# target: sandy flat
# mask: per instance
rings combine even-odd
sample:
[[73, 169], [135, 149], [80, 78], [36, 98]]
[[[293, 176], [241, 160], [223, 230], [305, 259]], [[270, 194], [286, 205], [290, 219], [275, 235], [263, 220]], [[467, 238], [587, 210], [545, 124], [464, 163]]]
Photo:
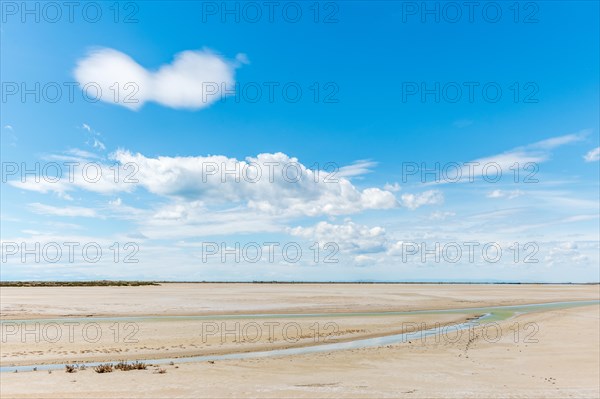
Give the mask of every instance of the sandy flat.
[[[499, 322], [492, 327], [479, 327], [457, 334], [375, 347], [290, 356], [179, 364], [161, 366], [167, 373], [157, 375], [155, 366], [145, 370], [99, 374], [90, 369], [71, 374], [60, 370], [0, 374], [0, 397], [217, 397], [319, 397], [371, 398], [390, 397], [533, 397], [600, 397], [600, 305], [528, 313]], [[67, 315], [142, 315], [242, 313], [301, 313], [463, 308], [468, 307], [599, 299], [599, 286], [415, 285], [231, 285], [228, 295], [226, 284], [202, 285], [189, 284], [158, 287], [46, 288], [1, 289], [2, 314], [13, 319]], [[407, 323], [456, 323], [474, 315], [472, 311], [448, 314], [395, 316], [339, 316], [318, 319], [311, 317], [241, 318], [190, 320], [148, 320], [139, 325], [138, 343], [114, 342], [109, 334], [94, 344], [80, 340], [58, 343], [22, 341], [13, 337], [2, 345], [2, 364], [33, 364], [92, 359], [114, 360], [271, 349], [335, 342], [371, 336], [389, 335], [403, 330]], [[297, 323], [303, 333], [297, 339], [286, 340], [281, 329], [275, 332], [272, 340], [262, 337], [256, 340], [234, 334], [224, 337], [219, 334], [202, 339], [200, 323], [229, 323], [225, 328], [235, 330], [232, 323], [261, 324], [267, 320], [282, 323]], [[114, 320], [98, 323], [105, 332]], [[327, 323], [335, 323], [337, 331], [322, 328]], [[315, 322], [319, 323], [319, 333], [315, 335]], [[74, 300], [73, 291], [83, 295]], [[111, 313], [112, 305], [122, 303]]]
[[446, 309], [485, 306], [597, 299], [599, 295], [599, 285], [540, 285], [408, 284], [404, 285], [394, 284], [187, 284], [183, 283], [154, 286], [124, 287], [0, 287], [0, 314], [3, 320], [42, 317], [65, 316], [203, 315], [233, 313], [301, 313], [324, 312], [399, 311], [423, 309]]
[[0, 365], [5, 366], [36, 364], [73, 363], [124, 360], [157, 359], [168, 357], [183, 357], [271, 350], [347, 341], [396, 334], [409, 330], [420, 328], [422, 323], [429, 327], [459, 323], [476, 314], [447, 314], [443, 315], [427, 315], [372, 317], [279, 318], [273, 319], [181, 320], [120, 322], [110, 321], [81, 321], [69, 325], [67, 321], [15, 323], [8, 321], [3, 324], [4, 333], [0, 355]]

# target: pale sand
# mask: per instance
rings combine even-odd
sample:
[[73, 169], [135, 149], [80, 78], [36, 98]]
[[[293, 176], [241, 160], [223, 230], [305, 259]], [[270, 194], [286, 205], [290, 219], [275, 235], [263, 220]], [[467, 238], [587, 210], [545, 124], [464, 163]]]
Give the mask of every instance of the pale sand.
[[[98, 374], [89, 369], [71, 375], [61, 370], [49, 374], [44, 371], [0, 374], [0, 397], [350, 397], [600, 397], [600, 306], [592, 306], [532, 313], [501, 322], [503, 334], [499, 342], [485, 342], [480, 329], [472, 340], [466, 330], [457, 342], [426, 340], [380, 347], [283, 357], [166, 365], [167, 374], [154, 374], [152, 370]], [[15, 319], [23, 315], [16, 305], [21, 304], [28, 315], [101, 314], [110, 316], [113, 304], [121, 303], [112, 314], [189, 314], [277, 312], [292, 313], [324, 311], [397, 310], [434, 309], [599, 299], [599, 286], [376, 285], [228, 285], [217, 284], [155, 287], [75, 288], [1, 288], [2, 314]], [[198, 321], [175, 322], [151, 321], [139, 327], [147, 350], [102, 341], [95, 346], [84, 342], [63, 345], [64, 354], [53, 345], [12, 342], [2, 346], [2, 364], [17, 361], [55, 362], [72, 357], [97, 355], [116, 360], [155, 355], [170, 357], [177, 354], [210, 353], [263, 349], [313, 344], [314, 335], [300, 339], [298, 343], [285, 342], [279, 334], [274, 344], [261, 339], [257, 343], [219, 342], [214, 338], [203, 344], [197, 335]], [[398, 332], [406, 321], [457, 322], [471, 313], [447, 315], [421, 315], [385, 317], [337, 317], [332, 320], [339, 326], [339, 334], [323, 334], [319, 339], [341, 340]], [[275, 319], [280, 322], [293, 320], [304, 328], [317, 321], [322, 324], [332, 321], [326, 318], [304, 319]], [[536, 343], [524, 343], [530, 330], [523, 330], [529, 322], [537, 324]], [[81, 354], [81, 350], [101, 349], [122, 349], [120, 352]], [[517, 344], [512, 327], [516, 321], [521, 328]], [[75, 300], [74, 290], [86, 295]], [[156, 297], [158, 290], [166, 296]]]
[[[51, 322], [40, 322], [37, 328], [32, 322], [26, 326], [16, 322], [14, 334], [8, 331], [10, 321], [4, 324], [4, 337], [0, 354], [0, 365], [5, 366], [37, 364], [95, 362], [104, 361], [150, 359], [207, 355], [270, 350], [338, 342], [401, 333], [414, 325], [404, 323], [423, 323], [432, 328], [436, 322], [442, 325], [459, 323], [468, 318], [467, 314], [448, 314], [440, 315], [389, 316], [385, 317], [352, 317], [252, 319], [185, 321], [138, 321], [130, 323], [124, 322], [94, 322], [98, 326], [90, 326], [86, 336], [83, 330], [92, 322], [81, 321], [78, 326], [73, 325], [71, 330], [62, 322], [58, 322], [58, 329], [49, 326]], [[61, 339], [55, 339], [55, 331], [61, 331]], [[215, 332], [211, 334], [208, 330], [211, 326], [206, 324], [211, 324]], [[101, 332], [96, 342], [96, 330]]]
[[160, 286], [123, 287], [0, 287], [0, 314], [3, 319], [59, 316], [118, 315], [190, 315], [237, 313], [284, 313], [347, 312], [463, 308], [468, 307], [599, 299], [599, 285], [580, 286], [570, 285], [504, 285], [372, 284], [164, 284]]

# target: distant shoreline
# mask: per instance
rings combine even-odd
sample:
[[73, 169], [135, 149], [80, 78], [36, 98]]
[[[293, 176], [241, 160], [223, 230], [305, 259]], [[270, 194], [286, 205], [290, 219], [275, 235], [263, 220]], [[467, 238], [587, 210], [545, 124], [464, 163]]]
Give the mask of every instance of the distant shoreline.
[[341, 282], [335, 281], [148, 281], [106, 280], [93, 280], [91, 281], [0, 281], [0, 287], [66, 287], [125, 286], [129, 287], [134, 286], [158, 286], [162, 284], [278, 284], [282, 285], [289, 284], [394, 284], [417, 285], [429, 284], [432, 285], [599, 285], [599, 282], [578, 283], [566, 282], [558, 283], [536, 282], [440, 282], [431, 281], [411, 282], [394, 281], [388, 282], [372, 282], [350, 281]]

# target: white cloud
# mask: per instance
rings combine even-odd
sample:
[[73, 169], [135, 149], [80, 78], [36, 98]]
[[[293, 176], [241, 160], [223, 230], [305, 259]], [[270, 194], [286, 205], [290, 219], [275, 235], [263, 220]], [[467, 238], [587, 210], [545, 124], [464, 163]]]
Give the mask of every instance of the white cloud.
[[549, 267], [559, 264], [566, 264], [571, 267], [575, 264], [579, 264], [589, 261], [589, 257], [581, 252], [577, 243], [572, 241], [568, 241], [564, 242], [557, 242], [547, 250], [543, 259], [544, 263]]
[[42, 233], [40, 231], [36, 230], [25, 229], [21, 231], [23, 234], [35, 236], [36, 235], [41, 235]]
[[569, 144], [581, 141], [590, 134], [590, 130], [583, 130], [577, 133], [554, 137], [523, 146], [517, 147], [502, 153], [486, 157], [480, 158], [461, 164], [457, 163], [458, 172], [452, 172], [452, 176], [447, 179], [440, 179], [434, 182], [426, 183], [428, 185], [452, 182], [471, 182], [484, 176], [490, 181], [494, 181], [498, 173], [506, 174], [511, 173], [517, 167], [523, 170], [523, 173], [530, 174], [533, 179], [536, 172], [532, 173], [533, 167], [524, 168], [529, 164], [538, 164], [546, 161], [550, 159], [552, 155], [551, 150]]
[[126, 54], [110, 48], [101, 48], [91, 52], [84, 58], [78, 61], [74, 74], [82, 88], [89, 86], [88, 96], [95, 97], [94, 86], [101, 89], [99, 96], [102, 101], [117, 104], [133, 110], [139, 109], [147, 102], [152, 101], [171, 108], [201, 109], [222, 98], [223, 90], [233, 90], [235, 81], [234, 75], [235, 69], [245, 59], [238, 56], [238, 62], [230, 62], [207, 50], [201, 51], [184, 51], [175, 55], [173, 62], [162, 66], [155, 71], [149, 71]]
[[[509, 227], [499, 229], [495, 232], [500, 233], [513, 234], [522, 232], [526, 232], [536, 230], [543, 230], [548, 231], [550, 227], [559, 225], [568, 224], [593, 220], [598, 219], [600, 215], [596, 214], [581, 214], [548, 221], [543, 221], [538, 223], [534, 223], [528, 224], [523, 223], [509, 226]], [[596, 205], [597, 208], [597, 202]]]
[[109, 201], [109, 205], [116, 207], [120, 207], [122, 204], [122, 199], [120, 198], [116, 198], [115, 200]]
[[[247, 209], [233, 209], [225, 211], [210, 211], [199, 202], [190, 202], [179, 201], [159, 207], [152, 211], [140, 212], [136, 220], [140, 226], [139, 230], [147, 237], [158, 239], [176, 238], [181, 239], [193, 237], [211, 237], [234, 234], [267, 232], [272, 233], [280, 233], [284, 231], [280, 218], [269, 215], [260, 214]], [[130, 216], [133, 212], [127, 212], [124, 216]]]
[[401, 197], [401, 203], [403, 206], [413, 210], [425, 205], [432, 205], [439, 204], [443, 203], [444, 199], [443, 195], [440, 191], [436, 190], [430, 190], [417, 194], [403, 194]]
[[[66, 154], [71, 155], [75, 157], [80, 159], [75, 159], [71, 158], [71, 160], [82, 161], [84, 161], [90, 159], [99, 158], [99, 156], [88, 151], [76, 148], [74, 148], [67, 151], [66, 150]], [[51, 158], [60, 160], [60, 155], [52, 155]]]
[[76, 162], [67, 166], [59, 164], [60, 177], [47, 176], [40, 172], [37, 176], [29, 176], [23, 179], [16, 179], [7, 181], [9, 185], [25, 190], [43, 193], [54, 193], [63, 198], [70, 198], [68, 193], [77, 189], [84, 189], [91, 192], [106, 194], [113, 194], [119, 192], [130, 192], [136, 188], [132, 181], [135, 175], [135, 165], [120, 165], [116, 168], [114, 164], [103, 163], [100, 159], [92, 161], [81, 157], [89, 155], [86, 151], [74, 150], [72, 156], [54, 156], [50, 159], [61, 161]]
[[396, 182], [392, 184], [388, 183], [387, 182], [384, 186], [384, 189], [391, 192], [397, 192], [401, 190], [401, 186]]
[[550, 150], [564, 145], [569, 144], [583, 140], [590, 132], [590, 130], [583, 130], [579, 132], [551, 138], [534, 143], [529, 145], [523, 148], [530, 149], [537, 149]]
[[96, 217], [97, 215], [96, 210], [89, 208], [71, 206], [65, 207], [56, 207], [39, 203], [32, 203], [28, 205], [33, 211], [39, 214], [58, 216], [75, 217]]
[[456, 213], [452, 212], [445, 212], [435, 211], [430, 214], [429, 219], [429, 220], [440, 221], [444, 220], [450, 217], [452, 217], [456, 215]]
[[84, 123], [80, 126], [88, 133], [89, 139], [86, 143], [94, 148], [103, 151], [106, 149], [104, 143], [98, 138], [102, 136], [101, 133], [92, 128], [89, 124]]
[[238, 66], [242, 64], [249, 64], [250, 62], [248, 57], [247, 54], [243, 53], [238, 53], [236, 56], [237, 65], [235, 66]]
[[[340, 168], [338, 173], [334, 173], [339, 177], [352, 177], [364, 175], [371, 172], [371, 168], [375, 167], [378, 164], [375, 162], [364, 160], [359, 160], [350, 165], [346, 166]], [[327, 164], [323, 165], [323, 169], [326, 169]], [[331, 177], [335, 178], [333, 174]]]
[[105, 150], [106, 148], [104, 144], [99, 140], [96, 138], [94, 138], [93, 144], [92, 146], [101, 150]]
[[600, 160], [600, 147], [596, 147], [588, 152], [584, 155], [584, 160], [587, 162], [596, 162]]
[[551, 155], [550, 150], [572, 143], [581, 141], [589, 134], [590, 130], [583, 130], [577, 133], [570, 134], [554, 137], [516, 148], [501, 154], [477, 160], [475, 160], [483, 165], [488, 163], [495, 162], [499, 164], [503, 170], [511, 170], [508, 168], [518, 162], [521, 167], [526, 163], [531, 162], [539, 163], [548, 160]]
[[505, 198], [509, 200], [519, 197], [525, 194], [524, 193], [524, 192], [520, 190], [503, 190], [497, 189], [490, 192], [486, 195], [489, 198]]
[[1, 132], [2, 140], [6, 140], [6, 144], [12, 147], [16, 147], [17, 145], [18, 139], [14, 131], [13, 125], [7, 124], [2, 127], [3, 128]]
[[372, 253], [385, 251], [387, 246], [387, 239], [385, 229], [379, 226], [371, 227], [356, 224], [348, 220], [343, 224], [331, 224], [327, 222], [320, 222], [314, 226], [308, 227], [298, 227], [289, 229], [289, 233], [324, 245], [326, 243], [336, 243], [340, 249], [350, 251], [354, 253]]
[[122, 164], [133, 163], [140, 169], [135, 177], [139, 180], [139, 185], [154, 194], [193, 201], [204, 201], [211, 204], [239, 204], [258, 212], [275, 215], [299, 216], [338, 215], [355, 213], [368, 209], [389, 209], [397, 206], [396, 198], [391, 192], [375, 188], [358, 189], [347, 178], [339, 177], [333, 181], [327, 180], [328, 172], [310, 170], [296, 159], [281, 153], [266, 153], [240, 160], [223, 156], [169, 157], [148, 158], [141, 154], [132, 154], [126, 151], [118, 151], [114, 158]]
[[[149, 237], [182, 237], [249, 232], [284, 232], [287, 221], [302, 217], [331, 216], [353, 214], [368, 210], [396, 208], [400, 205], [392, 192], [373, 187], [359, 188], [347, 178], [338, 176], [334, 181], [326, 180], [330, 172], [308, 169], [295, 158], [282, 153], [262, 154], [240, 160], [224, 156], [160, 157], [152, 158], [120, 150], [110, 156], [119, 165], [117, 177], [114, 164], [95, 159], [87, 175], [84, 170], [87, 160], [76, 157], [66, 157], [81, 163], [57, 182], [42, 179], [37, 183], [33, 177], [24, 181], [15, 178], [8, 184], [22, 189], [44, 193], [53, 192], [66, 199], [71, 191], [82, 190], [113, 196], [97, 214], [137, 222], [139, 231]], [[165, 200], [142, 208], [127, 206], [118, 194], [134, 192], [141, 189]], [[63, 215], [91, 215], [90, 211], [79, 213], [72, 207], [63, 213], [53, 208], [34, 206], [36, 212]], [[99, 166], [101, 179], [93, 180]]]

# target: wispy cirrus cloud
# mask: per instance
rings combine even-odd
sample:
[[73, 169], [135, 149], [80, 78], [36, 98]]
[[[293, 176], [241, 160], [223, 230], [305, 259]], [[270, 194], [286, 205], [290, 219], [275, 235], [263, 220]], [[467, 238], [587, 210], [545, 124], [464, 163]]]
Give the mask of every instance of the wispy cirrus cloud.
[[[513, 165], [517, 164], [522, 166], [528, 163], [539, 163], [547, 161], [552, 155], [551, 150], [555, 149], [559, 147], [584, 140], [589, 134], [591, 130], [582, 130], [580, 132], [554, 137], [529, 144], [524, 146], [518, 147], [503, 153], [474, 160], [473, 162], [482, 165], [494, 163], [498, 164], [503, 170], [508, 170]], [[478, 175], [481, 175], [482, 169], [475, 167], [475, 170]]]
[[497, 198], [495, 199], [504, 198], [510, 200], [521, 196], [524, 195], [524, 192], [520, 190], [507, 190], [495, 189], [497, 190], [493, 190], [486, 195], [489, 198]]
[[355, 162], [350, 165], [346, 166], [340, 168], [338, 174], [341, 177], [350, 177], [361, 176], [372, 172], [373, 167], [377, 166], [377, 163], [372, 161], [366, 160], [360, 160]]
[[583, 157], [586, 162], [596, 162], [600, 160], [600, 147], [597, 147], [587, 152]]
[[[523, 169], [527, 172], [531, 172], [533, 169], [525, 170], [527, 166], [535, 167], [535, 165], [545, 162], [551, 159], [553, 150], [566, 145], [582, 141], [590, 134], [591, 130], [587, 129], [575, 133], [558, 136], [514, 148], [510, 150], [494, 155], [478, 158], [462, 164], [457, 164], [458, 170], [456, 179], [452, 178], [452, 183], [463, 182], [471, 182], [485, 175], [490, 175], [494, 176], [498, 171], [503, 172], [507, 172], [515, 168]], [[449, 183], [450, 179], [440, 179], [433, 182], [424, 183], [428, 185]]]
[[93, 218], [98, 216], [97, 212], [91, 208], [71, 206], [63, 206], [59, 207], [47, 205], [39, 203], [32, 203], [28, 205], [32, 211], [39, 214], [56, 216], [77, 217], [88, 217]]

